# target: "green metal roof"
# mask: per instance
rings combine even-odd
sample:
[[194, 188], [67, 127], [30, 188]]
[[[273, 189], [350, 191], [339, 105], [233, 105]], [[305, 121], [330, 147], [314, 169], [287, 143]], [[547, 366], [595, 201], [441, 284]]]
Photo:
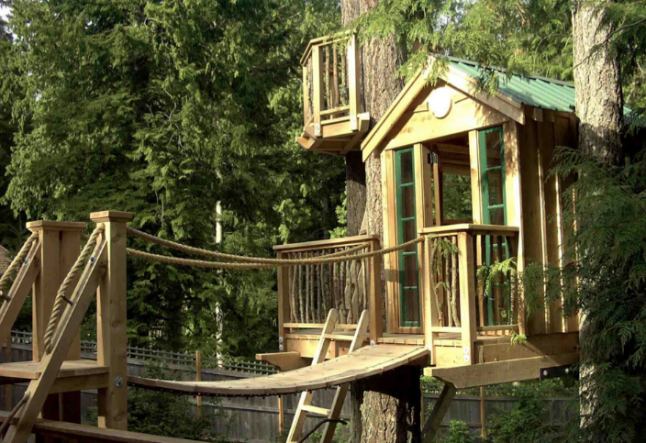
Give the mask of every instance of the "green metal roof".
[[[527, 76], [513, 75], [509, 78], [501, 76], [498, 91], [519, 103], [546, 109], [568, 112], [574, 112], [575, 106], [575, 89], [573, 83], [537, 76]], [[470, 76], [477, 79], [482, 73], [482, 69], [478, 63], [463, 59], [447, 56], [441, 56], [448, 61], [449, 65]], [[624, 106], [624, 116], [631, 116], [631, 109]], [[634, 122], [640, 126], [646, 126], [646, 122]]]
[[[575, 104], [575, 91], [573, 83], [534, 76], [525, 76], [513, 75], [508, 78], [504, 75], [500, 77], [499, 92], [520, 103], [540, 108], [568, 112], [573, 112]], [[445, 57], [450, 66], [476, 79], [482, 75], [482, 69], [478, 63], [453, 57]]]

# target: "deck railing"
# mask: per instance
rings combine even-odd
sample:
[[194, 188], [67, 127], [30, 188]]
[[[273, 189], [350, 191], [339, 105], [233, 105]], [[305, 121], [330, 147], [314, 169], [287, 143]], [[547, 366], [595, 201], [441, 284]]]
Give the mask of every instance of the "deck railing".
[[[278, 269], [278, 299], [280, 344], [282, 349], [284, 336], [294, 330], [322, 328], [329, 309], [336, 308], [339, 313], [339, 321], [337, 327], [351, 329], [358, 321], [363, 310], [370, 309], [370, 337], [375, 340], [381, 335], [381, 295], [380, 278], [381, 256], [377, 255], [372, 257], [335, 263], [305, 264], [283, 267]], [[303, 243], [274, 246], [280, 259], [313, 259], [326, 255], [340, 253], [365, 244], [363, 249], [356, 251], [354, 255], [381, 249], [378, 236], [356, 236]]]
[[475, 363], [474, 344], [478, 335], [508, 335], [513, 331], [524, 330], [524, 313], [514, 276], [518, 246], [518, 228], [506, 226], [459, 224], [424, 229], [421, 233], [426, 239], [423, 245], [424, 288], [426, 312], [425, 342], [432, 344], [443, 333], [460, 333], [464, 354], [464, 363]]
[[[357, 116], [360, 111], [359, 68], [359, 48], [355, 34], [342, 33], [336, 35], [318, 38], [310, 42], [301, 60], [303, 76], [304, 123], [307, 131], [308, 126], [312, 125], [317, 138], [321, 133], [320, 125], [324, 121], [330, 121], [338, 119], [349, 119], [352, 124], [357, 125]], [[354, 126], [353, 131], [358, 128]]]

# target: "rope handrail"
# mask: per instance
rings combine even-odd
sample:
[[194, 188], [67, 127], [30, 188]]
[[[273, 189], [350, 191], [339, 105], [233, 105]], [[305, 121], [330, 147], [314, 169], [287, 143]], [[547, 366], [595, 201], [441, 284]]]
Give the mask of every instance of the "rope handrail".
[[257, 263], [241, 263], [215, 262], [200, 260], [186, 259], [159, 255], [128, 248], [126, 253], [132, 256], [161, 262], [169, 264], [176, 264], [196, 267], [240, 270], [243, 269], [262, 269], [295, 265], [330, 264], [348, 261], [359, 260], [398, 251], [424, 241], [423, 236], [394, 247], [369, 252], [360, 254], [339, 256], [334, 257], [326, 256], [316, 259], [289, 260], [275, 259], [272, 264]]
[[[266, 268], [270, 268], [289, 260], [273, 258], [249, 257], [217, 252], [189, 246], [176, 242], [158, 237], [141, 231], [131, 227], [127, 227], [127, 233], [153, 243], [163, 246], [181, 251], [189, 254], [200, 255], [217, 259], [229, 260], [233, 262], [237, 262], [259, 264], [267, 264]], [[334, 257], [353, 253], [367, 247], [366, 243], [361, 245], [345, 250], [322, 256], [323, 257]], [[310, 264], [315, 264], [316, 259], [302, 259]], [[138, 250], [137, 253], [141, 253], [140, 258], [145, 254], [150, 254]], [[239, 269], [256, 269], [256, 267], [248, 268]], [[300, 262], [295, 264], [301, 264], [301, 261], [293, 260]], [[134, 253], [130, 255], [138, 255]]]
[[0, 297], [5, 297], [5, 291], [10, 281], [13, 276], [18, 270], [24, 261], [25, 257], [27, 256], [32, 245], [38, 238], [38, 233], [33, 233], [25, 242], [20, 250], [0, 279]]
[[51, 352], [52, 340], [57, 328], [63, 309], [64, 303], [72, 304], [73, 303], [67, 296], [67, 291], [78, 275], [83, 269], [87, 260], [93, 252], [98, 240], [99, 236], [105, 229], [103, 224], [99, 224], [92, 233], [75, 263], [65, 278], [58, 291], [55, 301], [54, 307], [51, 314], [44, 338], [45, 350], [48, 354]]

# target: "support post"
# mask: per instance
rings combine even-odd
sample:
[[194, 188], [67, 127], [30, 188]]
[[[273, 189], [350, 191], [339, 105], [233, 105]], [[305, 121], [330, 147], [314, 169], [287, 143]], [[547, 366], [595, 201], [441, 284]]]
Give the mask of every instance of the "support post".
[[476, 295], [475, 284], [475, 272], [473, 242], [474, 237], [466, 232], [458, 232], [459, 268], [460, 303], [462, 334], [462, 341], [464, 361], [465, 364], [475, 364], [474, 347], [474, 343], [476, 339], [476, 308], [475, 299]]
[[447, 412], [456, 393], [456, 387], [451, 383], [446, 383], [437, 401], [434, 406], [430, 416], [426, 422], [422, 431], [422, 439], [423, 443], [432, 443], [441, 425], [443, 419]]
[[[290, 296], [289, 271], [289, 267], [282, 266], [277, 269], [278, 289], [278, 323], [279, 351], [283, 352], [286, 350], [285, 345], [285, 341], [288, 330], [284, 328], [284, 324], [289, 322], [290, 318]], [[288, 258], [288, 254], [281, 252], [277, 254], [277, 259], [284, 259]]]
[[485, 387], [481, 385], [480, 390], [480, 412], [481, 428], [481, 432], [482, 442], [486, 441], [486, 408], [485, 391]]
[[[196, 382], [200, 382], [202, 378], [201, 352], [198, 350], [196, 353]], [[196, 396], [198, 418], [202, 418], [202, 398], [201, 394]]]
[[[383, 336], [383, 331], [382, 308], [383, 304], [381, 282], [381, 255], [376, 255], [369, 259], [369, 265], [370, 271], [369, 278], [370, 282], [369, 284], [370, 298], [369, 315], [370, 341], [376, 344], [378, 339]], [[370, 252], [380, 250], [380, 244], [379, 239], [374, 239], [370, 241]]]
[[107, 244], [107, 269], [100, 282], [97, 303], [97, 356], [98, 364], [109, 368], [108, 378], [109, 382], [108, 387], [99, 389], [99, 411], [98, 426], [127, 431], [127, 312], [126, 247], [126, 224], [132, 220], [132, 214], [124, 212], [106, 211], [90, 214], [92, 222], [105, 224], [105, 236]]
[[[32, 305], [33, 343], [33, 361], [40, 362], [45, 354], [44, 343], [45, 334], [59, 288], [61, 284], [74, 264], [80, 253], [81, 245], [81, 234], [87, 227], [87, 223], [47, 221], [42, 220], [27, 223], [26, 228], [39, 235], [40, 245], [41, 267], [32, 289], [33, 299]], [[43, 408], [42, 417], [46, 419], [80, 423], [81, 417], [81, 391], [49, 395]], [[65, 360], [80, 360], [80, 329], [75, 336], [67, 356]], [[76, 287], [76, 282], [72, 282], [71, 288]], [[45, 441], [40, 436], [37, 441]]]
[[353, 131], [358, 130], [358, 126], [357, 117], [359, 113], [360, 106], [359, 81], [359, 64], [360, 62], [359, 47], [356, 34], [352, 34], [349, 40], [347, 48], [348, 79], [350, 124]]

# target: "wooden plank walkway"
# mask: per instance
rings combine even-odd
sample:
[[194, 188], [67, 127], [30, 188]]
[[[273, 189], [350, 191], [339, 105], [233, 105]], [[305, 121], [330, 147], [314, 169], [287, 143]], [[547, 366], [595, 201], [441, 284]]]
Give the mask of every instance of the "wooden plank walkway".
[[277, 395], [316, 390], [351, 382], [385, 372], [416, 361], [429, 355], [430, 351], [422, 347], [383, 344], [359, 349], [353, 353], [335, 358], [316, 365], [273, 375], [240, 380], [211, 382], [191, 382], [158, 380], [129, 376], [127, 381], [133, 385], [146, 388], [168, 390], [186, 394], [194, 394], [218, 396], [256, 396]]

